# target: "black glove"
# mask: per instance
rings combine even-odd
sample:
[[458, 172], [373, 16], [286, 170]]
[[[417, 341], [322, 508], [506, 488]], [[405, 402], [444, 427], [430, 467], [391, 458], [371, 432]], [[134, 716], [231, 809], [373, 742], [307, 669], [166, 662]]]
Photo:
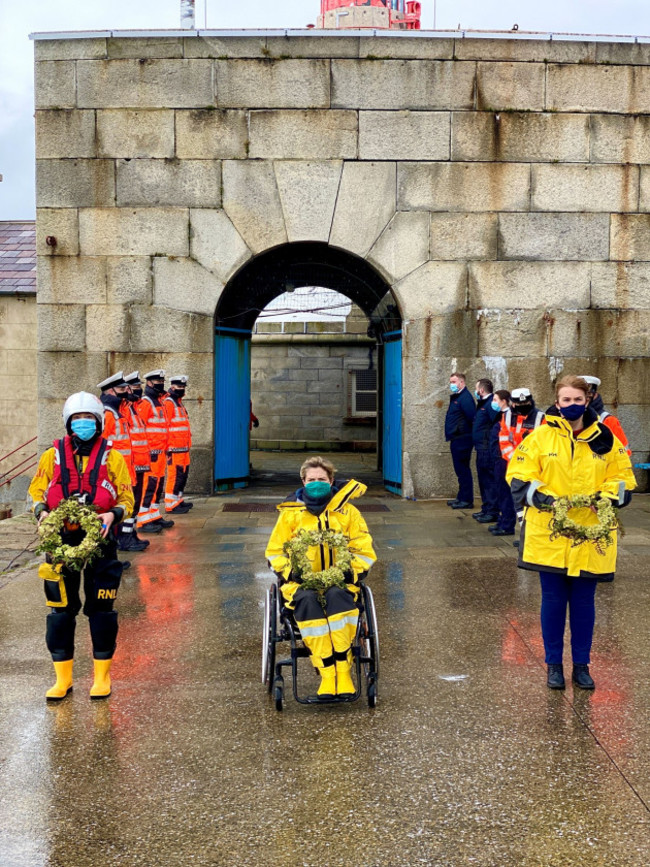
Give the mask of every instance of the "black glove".
[[555, 504], [555, 498], [550, 495], [542, 494], [537, 490], [533, 493], [532, 500], [533, 505], [540, 510], [547, 511]]

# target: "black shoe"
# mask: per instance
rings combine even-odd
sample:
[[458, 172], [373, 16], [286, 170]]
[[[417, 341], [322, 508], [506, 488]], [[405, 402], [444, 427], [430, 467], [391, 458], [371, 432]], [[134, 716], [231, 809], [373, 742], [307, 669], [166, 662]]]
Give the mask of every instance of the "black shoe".
[[129, 533], [121, 534], [118, 538], [117, 546], [120, 551], [130, 551], [137, 552], [145, 550], [148, 546], [149, 542], [138, 540], [133, 532]]
[[125, 571], [130, 568], [131, 564], [131, 562], [129, 561], [119, 561], [122, 563], [123, 571]]
[[519, 549], [520, 545], [520, 544], [519, 540], [515, 540], [512, 544], [514, 548]]
[[166, 520], [161, 518], [154, 521], [150, 523], [154, 524], [162, 529], [168, 529], [174, 526], [175, 521], [171, 520]]
[[148, 540], [144, 540], [139, 537], [135, 531], [134, 530], [133, 534], [137, 542], [141, 544], [146, 548], [150, 546], [150, 541]]
[[184, 514], [189, 512], [192, 508], [191, 504], [183, 504], [185, 503], [179, 505], [167, 513], [178, 514]]
[[547, 686], [551, 689], [565, 689], [565, 682], [562, 664], [549, 664], [547, 668], [548, 672], [547, 677]]
[[448, 500], [446, 504], [447, 504], [447, 506], [453, 507], [455, 504], [459, 502], [458, 498], [453, 498], [455, 499]]
[[502, 528], [497, 528], [493, 529], [489, 528], [492, 535], [497, 536], [507, 536], [514, 535], [514, 531], [508, 531]]
[[465, 509], [472, 508], [473, 504], [466, 501], [459, 500], [450, 507], [455, 510], [460, 509]]
[[472, 514], [472, 518], [477, 519], [485, 514], [485, 512], [481, 511], [473, 513]]
[[497, 521], [499, 516], [487, 513], [476, 518], [477, 522], [482, 524], [485, 523], [491, 523]]
[[582, 689], [589, 690], [593, 690], [595, 687], [595, 683], [589, 673], [589, 666], [586, 664], [574, 664], [573, 667], [572, 680], [575, 685]]
[[162, 533], [162, 528], [158, 522], [159, 521], [149, 521], [149, 523], [142, 526], [139, 530], [140, 533]]

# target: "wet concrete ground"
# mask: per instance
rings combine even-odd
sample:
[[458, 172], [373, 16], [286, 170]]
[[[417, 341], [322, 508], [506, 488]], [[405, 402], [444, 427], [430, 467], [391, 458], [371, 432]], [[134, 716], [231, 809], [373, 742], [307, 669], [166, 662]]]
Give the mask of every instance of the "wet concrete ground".
[[370, 576], [379, 616], [382, 658], [378, 706], [302, 707], [288, 697], [283, 714], [277, 712], [260, 680], [262, 598], [271, 577], [262, 555], [275, 516], [269, 512], [223, 512], [226, 503], [274, 504], [289, 488], [266, 487], [201, 501], [145, 553], [133, 556], [118, 598], [121, 625], [110, 700], [90, 702], [91, 662], [86, 619], [79, 617], [74, 693], [62, 703], [48, 707], [43, 696], [53, 677], [43, 638], [45, 607], [35, 569], [18, 569], [0, 587], [0, 860], [2, 867], [246, 865], [450, 865], [646, 866], [650, 861], [650, 646], [648, 622], [650, 595], [650, 498], [639, 496], [628, 511], [616, 582], [599, 586], [593, 664], [596, 692], [547, 691], [538, 618], [539, 592], [537, 575], [518, 571], [511, 538], [495, 539], [465, 513], [452, 512], [442, 503], [401, 501], [374, 487], [364, 501], [390, 509], [366, 514], [381, 560]]

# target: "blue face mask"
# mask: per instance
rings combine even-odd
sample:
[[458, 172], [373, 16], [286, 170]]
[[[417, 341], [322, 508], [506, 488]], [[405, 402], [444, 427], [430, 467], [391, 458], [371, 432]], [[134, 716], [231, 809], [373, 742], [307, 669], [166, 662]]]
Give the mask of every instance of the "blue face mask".
[[569, 421], [575, 421], [581, 418], [584, 414], [587, 408], [585, 404], [572, 404], [565, 407], [560, 407], [559, 410], [562, 416]]
[[322, 481], [313, 481], [305, 484], [305, 491], [310, 498], [317, 499], [321, 499], [327, 496], [331, 493], [331, 486], [328, 482]]
[[479, 400], [481, 399], [481, 394], [477, 391], [475, 391], [474, 394], [476, 399]]
[[95, 419], [83, 419], [76, 419], [71, 422], [71, 430], [77, 437], [83, 441], [88, 441], [97, 433], [97, 423]]
[[491, 403], [491, 407], [493, 411], [497, 412], [501, 412], [502, 411], [500, 406], [496, 401], [492, 401]]
[[457, 384], [453, 383], [449, 385], [450, 393], [454, 394], [459, 392], [459, 388]]

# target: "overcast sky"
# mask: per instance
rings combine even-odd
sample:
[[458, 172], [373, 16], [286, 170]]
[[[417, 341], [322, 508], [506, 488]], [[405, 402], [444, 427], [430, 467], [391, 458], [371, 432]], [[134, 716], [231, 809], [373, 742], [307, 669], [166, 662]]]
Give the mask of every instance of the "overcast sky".
[[[179, 28], [180, 0], [0, 0], [0, 173], [5, 177], [0, 186], [0, 220], [34, 218], [33, 73], [33, 44], [28, 38], [29, 33], [97, 29]], [[650, 35], [650, 0], [546, 0], [542, 3], [531, 0], [435, 0], [437, 29], [466, 29], [507, 30], [517, 23], [520, 30], [595, 34]], [[298, 28], [315, 22], [320, 6], [319, 0], [207, 0], [207, 26], [212, 29], [241, 28]], [[434, 0], [421, 0], [423, 12], [422, 27], [431, 30], [434, 22]], [[203, 29], [205, 18], [205, 0], [197, 0], [197, 26]]]

